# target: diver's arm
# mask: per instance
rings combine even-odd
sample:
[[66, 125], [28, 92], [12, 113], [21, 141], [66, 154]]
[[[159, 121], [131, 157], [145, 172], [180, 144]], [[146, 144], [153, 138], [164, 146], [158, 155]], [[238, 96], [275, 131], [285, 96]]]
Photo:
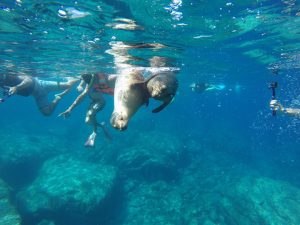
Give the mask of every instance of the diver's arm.
[[68, 109], [70, 112], [78, 105], [80, 104], [88, 93], [89, 91], [89, 85], [86, 85], [85, 89], [84, 90], [75, 100], [70, 106]]
[[10, 88], [9, 91], [9, 95], [17, 94], [19, 92], [31, 85], [32, 85], [32, 82], [34, 82], [32, 78], [28, 76], [23, 75], [18, 77], [23, 81], [19, 84], [15, 86]]
[[66, 118], [67, 117], [69, 117], [73, 109], [82, 102], [86, 95], [88, 94], [89, 90], [89, 85], [86, 85], [85, 89], [84, 90], [75, 100], [69, 107], [67, 110], [62, 113], [59, 114], [59, 116], [62, 116]]
[[296, 117], [300, 117], [300, 109], [294, 108], [286, 108], [277, 100], [271, 100], [270, 105], [271, 109], [287, 115]]
[[300, 117], [300, 109], [290, 108], [283, 108], [281, 111], [285, 114], [296, 117]]
[[81, 92], [82, 90], [83, 92], [83, 87], [85, 83], [84, 80], [81, 80], [78, 86], [77, 87], [77, 91]]

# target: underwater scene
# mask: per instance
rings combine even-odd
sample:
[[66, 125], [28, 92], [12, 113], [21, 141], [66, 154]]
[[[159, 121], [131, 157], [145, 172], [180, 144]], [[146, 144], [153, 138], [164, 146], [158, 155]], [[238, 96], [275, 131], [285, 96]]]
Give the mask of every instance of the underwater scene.
[[300, 225], [300, 2], [295, 0], [78, 0], [71, 1], [26, 0], [0, 0], [0, 225], [292, 225]]

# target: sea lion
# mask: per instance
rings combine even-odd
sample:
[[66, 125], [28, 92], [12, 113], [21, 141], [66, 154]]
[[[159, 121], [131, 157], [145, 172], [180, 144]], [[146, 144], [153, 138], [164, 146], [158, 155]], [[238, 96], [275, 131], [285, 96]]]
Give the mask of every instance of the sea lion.
[[131, 72], [121, 74], [117, 77], [115, 85], [114, 104], [114, 109], [110, 121], [111, 125], [115, 128], [122, 131], [126, 129], [128, 125], [130, 119], [137, 111], [140, 107], [144, 104], [148, 105], [149, 101], [149, 94], [146, 85], [148, 81], [152, 79], [152, 77], [146, 80], [145, 80], [140, 71], [136, 70], [132, 70]]
[[178, 88], [178, 81], [176, 77], [173, 73], [163, 73], [155, 75], [147, 82], [147, 89], [150, 96], [152, 98], [156, 100], [163, 101], [163, 104], [151, 111], [154, 113], [160, 112], [162, 110], [171, 102], [175, 95]]

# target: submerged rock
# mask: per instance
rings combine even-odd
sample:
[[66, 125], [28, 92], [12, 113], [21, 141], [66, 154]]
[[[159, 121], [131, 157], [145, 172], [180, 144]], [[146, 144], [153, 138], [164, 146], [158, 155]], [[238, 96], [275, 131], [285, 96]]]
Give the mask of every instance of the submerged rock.
[[125, 187], [130, 189], [128, 196], [127, 207], [127, 211], [126, 215], [124, 219], [123, 225], [141, 225], [139, 224], [148, 225], [183, 225], [181, 210], [183, 198], [182, 200], [180, 193], [176, 191], [176, 189], [169, 184], [163, 181], [158, 181], [150, 184], [140, 183], [128, 183]]
[[0, 181], [0, 224], [3, 225], [19, 225], [21, 224], [21, 220], [20, 216], [16, 211], [14, 207], [10, 202], [9, 195], [9, 190], [6, 184], [1, 180]]
[[52, 221], [47, 220], [43, 220], [36, 225], [54, 225], [56, 224]]
[[140, 134], [136, 139], [134, 146], [126, 148], [119, 152], [117, 160], [118, 165], [126, 177], [136, 178], [145, 180], [149, 181], [164, 180], [171, 181], [177, 178], [178, 174], [178, 170], [182, 167], [185, 162], [184, 154], [184, 150], [180, 141], [174, 137], [164, 133], [154, 132], [152, 133], [148, 133]]
[[[42, 163], [47, 159], [67, 151], [68, 148], [65, 147], [63, 142], [60, 142], [59, 138], [54, 136], [46, 135], [25, 135], [21, 133], [17, 133], [13, 134], [9, 133], [4, 133], [0, 135], [0, 176], [8, 183], [13, 186], [22, 186], [32, 181], [35, 177]], [[12, 177], [12, 173], [14, 174]]]
[[300, 189], [286, 182], [263, 177], [246, 177], [241, 179], [228, 195], [228, 199], [224, 205], [229, 217], [238, 214], [241, 219], [246, 222], [248, 222], [243, 224], [253, 224], [253, 221], [258, 221], [255, 223], [275, 225], [280, 224], [285, 225], [296, 224], [300, 224]]
[[220, 164], [221, 159], [215, 162], [211, 161], [203, 161], [197, 165], [186, 170], [177, 188], [177, 190], [181, 193], [184, 200], [181, 211], [184, 218], [185, 224], [196, 224], [245, 225], [260, 224], [273, 225], [282, 224], [280, 225], [300, 224], [300, 189], [285, 182], [264, 177], [256, 177], [254, 172], [245, 167], [232, 164], [232, 166], [225, 165], [224, 162]]
[[89, 163], [65, 156], [62, 156], [46, 161], [42, 168], [38, 177], [28, 188], [17, 195], [17, 199], [21, 210], [25, 215], [38, 217], [42, 218], [46, 215], [53, 215], [52, 219], [58, 217], [59, 218], [58, 214], [62, 215], [66, 218], [71, 218], [83, 216], [96, 212], [101, 215], [101, 209], [104, 209], [111, 193], [112, 193], [116, 183], [116, 171], [113, 167], [109, 166], [93, 164]]

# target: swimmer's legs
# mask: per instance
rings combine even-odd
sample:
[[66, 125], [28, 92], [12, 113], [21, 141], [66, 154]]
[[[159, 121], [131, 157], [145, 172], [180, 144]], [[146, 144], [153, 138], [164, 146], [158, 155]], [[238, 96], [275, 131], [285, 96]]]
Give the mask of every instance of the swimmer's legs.
[[46, 115], [47, 114], [51, 115], [55, 109], [60, 100], [70, 91], [72, 87], [78, 80], [79, 79], [72, 79], [74, 78], [70, 79], [66, 82], [60, 83], [58, 84], [59, 88], [65, 90], [60, 93], [56, 94], [54, 99], [51, 103], [44, 111], [46, 111]]
[[85, 143], [85, 147], [94, 147], [95, 145], [95, 141], [97, 134], [96, 132], [92, 132], [92, 134], [90, 135]]
[[104, 122], [98, 123], [96, 115], [97, 115], [97, 113], [103, 109], [105, 105], [105, 102], [103, 101], [99, 101], [97, 102], [93, 102], [91, 103], [87, 112], [85, 122], [93, 127], [93, 131], [91, 135], [89, 137], [85, 144], [86, 147], [94, 147], [95, 145], [95, 140], [97, 136], [98, 130], [98, 126], [101, 127], [104, 133], [105, 137], [111, 140], [112, 138]]
[[98, 124], [96, 116], [97, 112], [103, 109], [104, 105], [104, 103], [102, 107], [101, 106], [98, 102], [92, 102], [90, 105], [86, 115], [85, 122], [88, 124], [93, 126], [93, 131], [92, 133], [87, 140], [85, 144], [86, 147], [94, 147], [95, 145], [95, 140], [97, 136], [97, 124]]
[[60, 93], [55, 95], [55, 98], [53, 102], [54, 102], [58, 101], [70, 91], [73, 86], [78, 80], [77, 78], [69, 78], [67, 82], [59, 82], [57, 83], [58, 89], [59, 90], [64, 90]]
[[[63, 83], [52, 81], [48, 81], [38, 80], [37, 78], [37, 83], [36, 83], [38, 90], [35, 94], [34, 92], [34, 97], [36, 101], [37, 106], [38, 106], [41, 113], [46, 116], [50, 116], [54, 111], [57, 105], [62, 98], [64, 96], [70, 91], [72, 86], [78, 81], [78, 78], [71, 78], [66, 82], [61, 82]], [[50, 103], [49, 104], [48, 97], [49, 92], [55, 91], [59, 91], [60, 90], [64, 90], [60, 93], [55, 95], [55, 96], [54, 100]]]
[[[43, 107], [40, 107], [39, 109], [41, 113], [45, 116], [49, 116], [53, 113], [56, 108], [57, 105], [64, 95], [65, 95], [71, 90], [69, 89], [66, 90], [59, 94], [55, 95], [55, 97], [53, 101], [49, 104]], [[39, 97], [39, 99], [44, 98], [45, 100], [43, 101], [48, 101], [47, 95], [46, 95], [42, 97]], [[38, 105], [38, 102], [37, 103]]]
[[58, 82], [58, 86], [60, 90], [64, 90], [69, 89], [78, 81], [80, 80], [77, 78], [66, 78], [69, 80], [66, 82]]
[[215, 90], [221, 90], [225, 89], [225, 85], [223, 84], [215, 84], [217, 85], [210, 84], [206, 90], [206, 91]]

